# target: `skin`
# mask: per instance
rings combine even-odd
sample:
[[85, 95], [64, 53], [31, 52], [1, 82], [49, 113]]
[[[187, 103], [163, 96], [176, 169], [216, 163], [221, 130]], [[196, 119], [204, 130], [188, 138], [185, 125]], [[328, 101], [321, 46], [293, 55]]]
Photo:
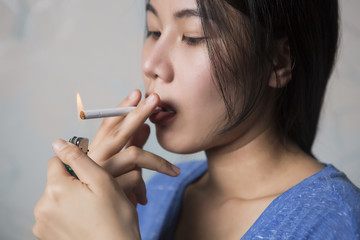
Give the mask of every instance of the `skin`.
[[[162, 101], [170, 104], [177, 111], [176, 121], [165, 126], [159, 125], [156, 126], [158, 141], [165, 149], [180, 153], [188, 153], [197, 152], [202, 150], [211, 143], [212, 138], [208, 138], [210, 133], [212, 136], [214, 133], [208, 131], [211, 129], [222, 127], [222, 120], [226, 113], [222, 99], [214, 85], [210, 80], [211, 75], [210, 62], [207, 51], [204, 44], [193, 46], [188, 44], [184, 37], [199, 38], [203, 37], [200, 18], [191, 17], [174, 18], [173, 15], [175, 9], [183, 10], [189, 1], [161, 1], [161, 5], [156, 1], [150, 1], [155, 6], [162, 5], [158, 10], [158, 16], [152, 12], [148, 10], [147, 17], [149, 31], [154, 33], [148, 37], [144, 45], [143, 52], [143, 68], [145, 88], [148, 93], [158, 93]], [[171, 14], [164, 12], [162, 8], [167, 9], [171, 9]], [[156, 36], [161, 33], [160, 37]], [[193, 2], [191, 6], [195, 6]]]
[[[151, 33], [144, 43], [142, 66], [144, 81], [148, 97], [140, 102], [141, 94], [137, 89], [118, 106], [122, 107], [138, 105], [128, 116], [104, 119], [90, 147], [89, 156], [85, 155], [73, 145], [57, 139], [52, 145], [56, 156], [49, 160], [47, 185], [44, 192], [34, 210], [36, 222], [33, 228], [34, 235], [40, 239], [140, 239], [137, 215], [135, 208], [136, 204], [146, 204], [146, 190], [141, 175], [141, 168], [148, 168], [170, 176], [177, 176], [180, 170], [159, 156], [141, 149], [149, 135], [149, 127], [143, 123], [160, 103], [167, 103], [177, 112], [175, 118], [168, 123], [156, 125], [156, 132], [159, 143], [167, 150], [179, 153], [191, 153], [204, 150], [208, 159], [208, 171], [199, 179], [186, 188], [178, 224], [175, 234], [175, 239], [237, 239], [241, 238], [275, 197], [323, 168], [321, 164], [304, 153], [295, 144], [289, 143], [285, 148], [279, 141], [272, 115], [274, 104], [272, 96], [275, 87], [283, 87], [291, 78], [290, 53], [286, 39], [279, 40], [277, 52], [273, 59], [274, 71], [269, 80], [269, 89], [263, 100], [249, 118], [232, 131], [219, 135], [224, 125], [225, 105], [217, 89], [211, 79], [211, 69], [205, 41], [197, 41], [203, 37], [200, 19], [195, 16], [174, 17], [180, 10], [197, 8], [194, 0], [151, 0], [152, 10], [147, 11], [148, 28]], [[71, 166], [78, 175], [79, 181], [71, 176], [63, 167], [62, 162]], [[275, 71], [279, 79], [280, 85], [276, 84]]]
[[273, 102], [271, 97], [275, 87], [281, 87], [291, 80], [290, 52], [286, 38], [278, 41], [278, 48], [273, 60], [274, 69], [279, 79], [279, 85], [276, 84], [275, 72], [270, 76], [268, 93], [251, 116], [234, 130], [223, 135], [219, 135], [222, 118], [226, 113], [224, 104], [219, 93], [210, 78], [210, 63], [205, 43], [194, 46], [186, 44], [186, 37], [202, 38], [203, 35], [199, 18], [194, 16], [178, 19], [173, 15], [184, 9], [196, 9], [196, 3], [192, 0], [175, 0], [169, 1], [151, 0], [150, 3], [155, 11], [147, 11], [148, 30], [154, 33], [145, 42], [143, 54], [143, 65], [145, 85], [148, 92], [154, 92], [174, 106], [177, 112], [176, 120], [165, 126], [156, 126], [158, 140], [163, 147], [174, 152], [189, 153], [205, 149], [209, 167], [207, 172], [196, 182], [186, 188], [180, 217], [174, 239], [240, 239], [271, 202], [282, 193], [323, 168], [321, 164], [304, 153], [295, 144], [289, 143], [286, 148], [280, 143], [272, 116]]
[[[105, 119], [99, 129], [90, 147], [89, 156], [85, 155], [81, 150], [74, 145], [59, 139], [53, 142], [53, 148], [56, 156], [49, 160], [47, 174], [47, 184], [44, 192], [34, 209], [34, 213], [36, 221], [33, 227], [33, 233], [39, 239], [141, 239], [135, 206], [139, 203], [146, 204], [146, 190], [141, 175], [140, 168], [148, 168], [172, 176], [178, 176], [180, 169], [160, 157], [140, 149], [145, 143], [149, 134], [149, 127], [143, 123], [159, 103], [159, 96], [154, 94], [139, 103], [141, 96], [140, 91], [136, 90], [121, 103], [119, 107], [138, 105], [136, 109], [125, 117], [111, 118]], [[65, 169], [62, 162], [71, 166], [78, 176], [79, 180], [71, 176]], [[96, 229], [96, 231], [89, 231], [89, 229]]]

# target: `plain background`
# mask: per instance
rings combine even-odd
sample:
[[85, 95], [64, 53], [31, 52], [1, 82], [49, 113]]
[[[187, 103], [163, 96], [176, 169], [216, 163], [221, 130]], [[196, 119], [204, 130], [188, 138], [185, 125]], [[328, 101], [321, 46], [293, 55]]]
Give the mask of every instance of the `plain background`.
[[[52, 156], [51, 142], [57, 138], [67, 139], [75, 135], [92, 139], [101, 120], [81, 121], [77, 119], [75, 93], [80, 92], [85, 108], [115, 107], [131, 91], [136, 88], [143, 90], [140, 64], [142, 44], [144, 37], [144, 0], [0, 0], [0, 151], [0, 239], [9, 240], [35, 239], [30, 232], [33, 222], [33, 207], [43, 192], [46, 181], [46, 167], [48, 159]], [[346, 173], [356, 185], [360, 186], [360, 80], [360, 53], [359, 0], [342, 0], [342, 39], [337, 65], [329, 84], [317, 139], [314, 148], [315, 154], [321, 161], [331, 163]], [[144, 148], [164, 157], [172, 162], [177, 162], [204, 158], [204, 154], [182, 156], [169, 153], [160, 149], [153, 134]], [[153, 172], [145, 171], [145, 179], [149, 178]]]

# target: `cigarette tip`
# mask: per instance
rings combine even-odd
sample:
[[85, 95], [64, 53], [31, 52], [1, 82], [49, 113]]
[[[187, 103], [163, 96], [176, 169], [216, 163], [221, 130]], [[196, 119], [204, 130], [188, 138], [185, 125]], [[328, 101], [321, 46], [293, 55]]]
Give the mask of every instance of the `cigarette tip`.
[[83, 120], [87, 119], [86, 118], [84, 112], [85, 111], [80, 111], [80, 118]]

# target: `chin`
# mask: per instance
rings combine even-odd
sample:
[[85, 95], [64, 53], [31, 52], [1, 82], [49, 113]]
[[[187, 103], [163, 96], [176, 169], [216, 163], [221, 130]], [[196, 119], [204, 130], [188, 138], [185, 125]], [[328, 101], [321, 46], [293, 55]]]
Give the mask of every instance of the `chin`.
[[161, 147], [170, 152], [176, 153], [179, 154], [191, 154], [199, 152], [205, 150], [201, 146], [197, 146], [197, 144], [193, 142], [189, 139], [185, 139], [178, 136], [173, 136], [169, 135], [165, 136], [161, 134], [157, 131], [157, 139]]

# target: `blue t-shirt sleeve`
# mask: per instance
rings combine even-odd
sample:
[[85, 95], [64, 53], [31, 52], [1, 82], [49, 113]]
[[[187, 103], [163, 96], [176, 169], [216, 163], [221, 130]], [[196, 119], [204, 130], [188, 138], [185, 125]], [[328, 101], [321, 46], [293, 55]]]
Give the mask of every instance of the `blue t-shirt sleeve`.
[[[309, 210], [308, 216], [303, 216], [303, 220], [298, 223], [297, 233], [292, 233], [292, 239], [302, 239], [317, 240], [321, 239], [334, 240], [344, 240], [359, 239], [359, 229], [358, 222], [351, 212], [346, 211], [342, 206], [337, 206], [337, 204], [332, 204], [324, 203], [324, 207], [320, 209], [314, 208], [310, 211]], [[298, 234], [299, 238], [296, 237]]]
[[346, 176], [346, 175], [330, 165], [329, 168], [329, 174], [319, 178], [320, 185], [324, 185], [324, 193], [319, 195], [317, 201], [319, 206], [321, 206], [318, 212], [312, 211], [316, 213], [317, 217], [309, 227], [309, 239], [320, 239], [321, 236], [324, 239], [353, 239], [360, 240], [360, 189], [353, 185]]

